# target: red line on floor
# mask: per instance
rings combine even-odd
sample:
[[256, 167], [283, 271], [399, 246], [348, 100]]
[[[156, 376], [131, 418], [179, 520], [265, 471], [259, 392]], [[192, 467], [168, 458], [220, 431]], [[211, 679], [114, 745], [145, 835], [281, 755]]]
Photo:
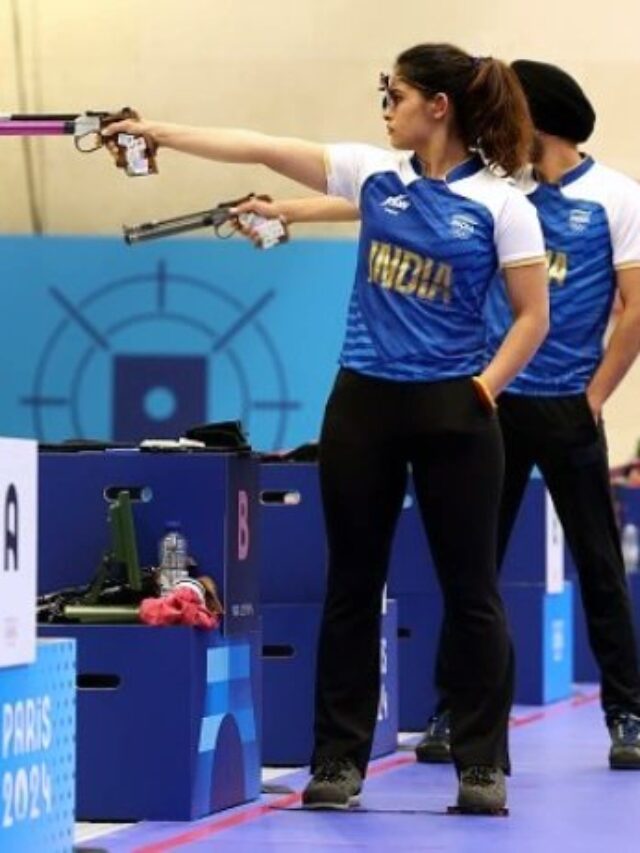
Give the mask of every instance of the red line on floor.
[[[301, 800], [301, 793], [294, 793], [279, 798], [268, 804], [253, 806], [210, 824], [198, 827], [165, 840], [144, 845], [134, 848], [133, 853], [163, 853], [177, 849], [182, 845], [202, 840], [223, 831], [260, 818], [280, 810], [299, 805]], [[378, 776], [414, 762], [414, 756], [394, 756], [388, 759], [383, 759], [368, 769], [367, 778]]]
[[510, 723], [510, 728], [518, 728], [560, 714], [565, 713], [570, 710], [598, 701], [600, 697], [600, 691], [593, 692], [579, 695], [572, 698], [552, 705], [543, 710], [533, 712], [524, 716], [511, 718]]
[[545, 712], [533, 712], [533, 713], [520, 717], [512, 717], [509, 722], [509, 728], [516, 728], [540, 721], [546, 717]]
[[[203, 840], [224, 831], [275, 813], [280, 810], [299, 805], [301, 800], [301, 793], [293, 793], [281, 797], [269, 803], [252, 806], [202, 826], [183, 832], [168, 839], [143, 845], [133, 849], [132, 853], [166, 853], [177, 849], [181, 846]], [[516, 728], [538, 722], [555, 715], [597, 701], [600, 695], [598, 691], [588, 694], [583, 694], [552, 706], [545, 710], [533, 712], [521, 717], [515, 717], [510, 720], [510, 728]], [[414, 755], [404, 755], [379, 760], [367, 770], [367, 779], [379, 776], [415, 762]]]
[[295, 793], [280, 798], [270, 805], [260, 805], [251, 807], [241, 812], [235, 813], [213, 824], [209, 824], [185, 832], [168, 839], [134, 848], [133, 853], [162, 853], [176, 849], [185, 844], [196, 842], [228, 829], [241, 825], [272, 813], [272, 807], [285, 808], [298, 804], [300, 800], [300, 793]]
[[571, 699], [571, 705], [575, 707], [594, 702], [600, 699], [600, 690], [593, 691], [595, 692], [584, 694], [580, 694], [576, 696]]

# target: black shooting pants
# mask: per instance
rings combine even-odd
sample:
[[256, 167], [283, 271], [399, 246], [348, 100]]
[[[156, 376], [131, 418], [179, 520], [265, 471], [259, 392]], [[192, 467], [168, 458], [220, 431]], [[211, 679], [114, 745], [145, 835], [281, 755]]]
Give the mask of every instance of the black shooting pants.
[[444, 597], [445, 613], [450, 627], [452, 750], [457, 770], [478, 764], [508, 768], [507, 731], [513, 679], [512, 656], [502, 602], [497, 588], [496, 531], [503, 472], [503, 450], [497, 419], [482, 406], [468, 378], [429, 383], [407, 383], [379, 380], [341, 369], [327, 405], [320, 443], [320, 475], [329, 549], [328, 584], [319, 643], [317, 673], [314, 762], [326, 756], [350, 757], [364, 774], [369, 758], [379, 696], [380, 606], [394, 530], [405, 495], [408, 463], [412, 466], [416, 493]]

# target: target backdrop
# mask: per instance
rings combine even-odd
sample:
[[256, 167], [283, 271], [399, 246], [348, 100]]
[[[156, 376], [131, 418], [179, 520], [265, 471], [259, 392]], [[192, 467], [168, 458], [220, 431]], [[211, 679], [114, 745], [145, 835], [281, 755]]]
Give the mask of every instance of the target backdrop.
[[222, 243], [213, 239], [168, 240], [150, 245], [129, 247], [117, 238], [60, 238], [0, 237], [0, 260], [4, 271], [0, 305], [5, 330], [0, 340], [1, 387], [0, 434], [36, 437], [49, 443], [71, 438], [127, 440], [179, 436], [189, 426], [210, 420], [242, 419], [255, 449], [290, 447], [317, 437], [324, 402], [336, 369], [355, 259], [355, 244], [350, 241], [300, 241], [262, 252], [237, 239]]

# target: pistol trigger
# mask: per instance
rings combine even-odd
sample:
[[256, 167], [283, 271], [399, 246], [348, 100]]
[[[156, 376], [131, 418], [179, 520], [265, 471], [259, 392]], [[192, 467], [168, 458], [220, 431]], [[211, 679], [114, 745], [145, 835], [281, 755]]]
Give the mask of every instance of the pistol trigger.
[[[103, 144], [100, 134], [95, 131], [87, 131], [87, 132], [74, 136], [74, 144], [77, 150], [83, 153], [91, 153], [99, 149]], [[85, 144], [84, 140], [89, 140], [89, 144]]]

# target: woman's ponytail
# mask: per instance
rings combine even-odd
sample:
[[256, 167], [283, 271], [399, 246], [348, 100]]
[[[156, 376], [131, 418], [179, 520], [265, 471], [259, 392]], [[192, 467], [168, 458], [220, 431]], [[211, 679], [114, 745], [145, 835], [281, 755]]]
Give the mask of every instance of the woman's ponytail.
[[523, 166], [529, 158], [533, 129], [526, 98], [515, 72], [505, 62], [492, 58], [476, 58], [450, 44], [421, 44], [402, 52], [396, 62], [396, 71], [406, 82], [422, 91], [428, 97], [444, 91], [454, 104], [457, 129], [466, 147], [479, 149], [489, 165], [498, 167], [505, 173], [511, 175]]
[[533, 127], [525, 95], [514, 71], [502, 61], [494, 58], [476, 59], [475, 73], [468, 87], [459, 99], [457, 115], [458, 126], [465, 142], [471, 146], [479, 147], [487, 162], [498, 167], [510, 176], [528, 162], [533, 136]]

